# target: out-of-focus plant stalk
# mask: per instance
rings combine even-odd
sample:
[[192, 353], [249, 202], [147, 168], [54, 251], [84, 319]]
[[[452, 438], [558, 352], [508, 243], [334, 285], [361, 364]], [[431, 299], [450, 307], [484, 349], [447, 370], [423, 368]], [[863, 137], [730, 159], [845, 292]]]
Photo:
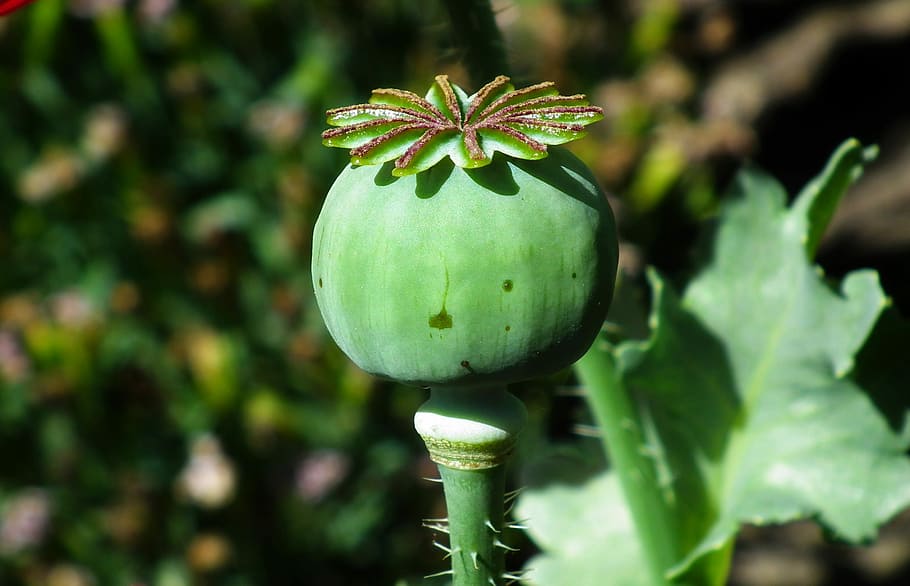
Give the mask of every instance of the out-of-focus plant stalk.
[[133, 29], [121, 5], [103, 8], [95, 17], [96, 29], [103, 47], [105, 57], [112, 72], [123, 76], [127, 84], [127, 88], [132, 97], [141, 102], [154, 102], [158, 99], [154, 86], [146, 72], [141, 59]]
[[590, 350], [576, 363], [575, 368], [584, 387], [586, 399], [602, 432], [605, 450], [618, 477], [633, 520], [653, 586], [667, 586], [671, 584], [664, 574], [676, 561], [675, 529], [671, 510], [661, 494], [653, 461], [645, 448], [645, 434], [642, 421], [628, 392], [619, 381], [612, 356], [601, 349], [602, 339], [598, 339]]
[[44, 0], [31, 7], [28, 11], [28, 30], [24, 51], [26, 63], [29, 69], [35, 69], [47, 63], [51, 56], [64, 14], [64, 0]]
[[510, 73], [503, 37], [495, 22], [495, 17], [489, 0], [443, 0], [449, 15], [453, 38], [455, 42], [474, 85], [478, 87], [499, 75], [509, 75]]

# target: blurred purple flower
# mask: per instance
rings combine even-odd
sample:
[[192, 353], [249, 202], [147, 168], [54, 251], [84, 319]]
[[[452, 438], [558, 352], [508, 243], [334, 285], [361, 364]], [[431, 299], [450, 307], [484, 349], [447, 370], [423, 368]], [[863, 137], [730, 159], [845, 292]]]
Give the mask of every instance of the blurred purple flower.
[[138, 10], [141, 20], [147, 24], [158, 24], [166, 18], [173, 10], [176, 5], [176, 0], [141, 0]]
[[298, 465], [296, 475], [296, 492], [301, 499], [308, 502], [317, 502], [321, 500], [346, 477], [350, 466], [350, 459], [340, 451], [327, 449], [315, 452], [305, 457]]
[[0, 554], [12, 555], [40, 544], [47, 532], [50, 521], [51, 505], [48, 497], [44, 491], [39, 489], [28, 489], [8, 499], [0, 512]]
[[253, 105], [249, 111], [247, 124], [249, 132], [273, 148], [283, 150], [292, 147], [298, 140], [304, 128], [304, 117], [303, 112], [299, 105], [282, 101], [270, 100], [264, 100]]
[[52, 298], [51, 303], [52, 312], [55, 319], [61, 324], [69, 327], [78, 328], [89, 325], [98, 318], [97, 311], [89, 299], [82, 293], [76, 290], [68, 290], [57, 294]]
[[20, 382], [26, 378], [30, 369], [30, 363], [21, 346], [19, 341], [12, 331], [0, 329], [0, 380], [4, 380], [12, 383]]

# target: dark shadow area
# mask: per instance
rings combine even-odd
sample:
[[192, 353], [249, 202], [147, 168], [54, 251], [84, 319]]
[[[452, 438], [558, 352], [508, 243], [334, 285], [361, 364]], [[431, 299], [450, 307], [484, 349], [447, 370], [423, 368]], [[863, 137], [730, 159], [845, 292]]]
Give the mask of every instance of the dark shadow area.
[[454, 164], [448, 156], [431, 168], [418, 174], [416, 178], [415, 195], [422, 199], [426, 199], [435, 195], [450, 176], [454, 168]]
[[509, 163], [513, 160], [497, 153], [489, 165], [474, 169], [466, 169], [465, 171], [470, 178], [476, 183], [485, 189], [501, 195], [510, 196], [517, 194], [520, 189], [514, 179]]
[[530, 160], [513, 160], [514, 165], [543, 182], [557, 189], [567, 195], [590, 206], [597, 208], [603, 207], [604, 202], [595, 201], [595, 198], [600, 197], [600, 193], [593, 193], [579, 180], [577, 176], [583, 177], [599, 190], [598, 184], [587, 167], [568, 150], [557, 147], [548, 147], [548, 164]]
[[374, 183], [378, 186], [386, 186], [391, 184], [400, 179], [400, 178], [392, 174], [395, 166], [393, 161], [388, 161], [379, 167], [374, 178]]
[[[723, 458], [728, 437], [716, 434], [718, 429], [733, 430], [735, 421], [741, 416], [741, 404], [730, 361], [723, 343], [694, 316], [682, 307], [676, 294], [665, 284], [661, 295], [654, 300], [661, 304], [661, 329], [655, 334], [647, 358], [627, 374], [632, 390], [640, 394], [644, 400], [659, 395], [660, 399], [655, 402], [654, 416], [667, 419], [658, 429], [675, 430], [680, 436], [672, 442], [684, 441], [713, 461]], [[701, 389], [700, 393], [681, 395], [681, 388], [675, 381], [685, 380], [687, 386]], [[701, 420], [700, 424], [680, 427], [681, 422], [692, 423]], [[651, 376], [639, 376], [637, 372], [649, 373]]]
[[910, 61], [910, 38], [887, 42], [847, 43], [834, 52], [812, 91], [802, 97], [773, 107], [759, 121], [761, 128], [761, 149], [757, 156], [758, 163], [779, 178], [791, 195], [795, 195], [812, 176], [806, 174], [806, 169], [820, 169], [834, 148], [847, 137], [854, 136], [867, 145], [882, 143], [898, 126], [897, 122], [910, 116], [905, 105], [910, 102], [910, 84], [898, 83], [900, 64]]
[[600, 441], [576, 442], [555, 443], [538, 446], [533, 456], [522, 464], [522, 486], [531, 489], [542, 488], [556, 484], [579, 486], [590, 480], [606, 468]]
[[[894, 432], [900, 434], [910, 412], [910, 361], [907, 356], [910, 345], [910, 322], [900, 315], [898, 310], [892, 307], [882, 314], [865, 345], [857, 356], [853, 378], [868, 394], [882, 415], [888, 422]], [[904, 381], [904, 385], [894, 385], [895, 381]]]

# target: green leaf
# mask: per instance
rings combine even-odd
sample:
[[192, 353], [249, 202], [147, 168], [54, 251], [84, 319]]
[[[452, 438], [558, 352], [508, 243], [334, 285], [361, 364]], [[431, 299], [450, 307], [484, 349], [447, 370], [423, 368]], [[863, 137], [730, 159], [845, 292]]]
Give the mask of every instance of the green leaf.
[[[819, 207], [797, 205], [790, 211], [783, 206], [782, 191], [761, 175], [751, 171], [739, 183], [739, 196], [725, 209], [711, 263], [688, 288], [683, 305], [723, 344], [733, 385], [727, 389], [740, 402], [736, 418], [713, 432], [724, 448], [716, 457], [702, 453], [713, 464], [703, 476], [717, 512], [706, 534], [678, 567], [680, 572], [699, 557], [734, 536], [740, 522], [767, 523], [813, 516], [841, 538], [854, 542], [873, 538], [878, 525], [910, 503], [910, 467], [902, 443], [862, 390], [849, 378], [855, 354], [862, 346], [886, 303], [874, 272], [850, 273], [838, 292], [831, 290], [801, 253]], [[667, 446], [672, 450], [699, 449], [696, 444]], [[718, 370], [716, 361], [704, 360], [701, 368]], [[677, 470], [682, 474], [696, 470]]]
[[527, 491], [516, 509], [516, 518], [532, 520], [528, 533], [548, 554], [533, 557], [527, 564], [529, 583], [536, 584], [587, 586], [602, 586], [607, 583], [628, 586], [649, 586], [647, 573], [641, 571], [643, 563], [641, 549], [633, 533], [632, 521], [622, 502], [619, 486], [613, 474], [601, 474], [580, 485], [560, 484]]
[[849, 139], [838, 147], [821, 174], [807, 184], [797, 198], [794, 207], [794, 213], [805, 215], [808, 219], [809, 229], [805, 243], [806, 252], [810, 258], [814, 257], [822, 237], [841, 199], [850, 185], [860, 177], [866, 164], [870, 163], [877, 155], [877, 146], [864, 147], [855, 139]]
[[[650, 339], [621, 343], [599, 359], [615, 361], [619, 385], [629, 393], [643, 423], [641, 452], [649, 454], [670, 518], [666, 524], [676, 533], [677, 563], [666, 571], [675, 583], [723, 585], [732, 541], [742, 523], [767, 524], [814, 517], [838, 538], [855, 543], [874, 538], [879, 525], [910, 504], [910, 463], [899, 427], [885, 417], [871, 397], [859, 383], [873, 378], [865, 366], [854, 376], [856, 357], [887, 304], [874, 272], [858, 270], [833, 289], [806, 257], [807, 247], [846, 187], [845, 178], [855, 178], [865, 157], [859, 143], [846, 143], [823, 172], [788, 209], [784, 191], [773, 179], [755, 170], [742, 171], [717, 224], [708, 262], [679, 299], [654, 272], [650, 276], [653, 292]], [[548, 529], [531, 518], [532, 532], [547, 552], [545, 559], [571, 573], [566, 554], [538, 535]], [[599, 514], [589, 509], [585, 514], [564, 519], [580, 533], [591, 535]], [[587, 549], [594, 558], [612, 555], [607, 544]], [[591, 508], [616, 508], [616, 502], [601, 500]], [[589, 389], [594, 401], [602, 389]], [[563, 581], [535, 582], [543, 585], [567, 583]], [[891, 379], [892, 389], [904, 383]], [[896, 329], [902, 340], [907, 330]]]

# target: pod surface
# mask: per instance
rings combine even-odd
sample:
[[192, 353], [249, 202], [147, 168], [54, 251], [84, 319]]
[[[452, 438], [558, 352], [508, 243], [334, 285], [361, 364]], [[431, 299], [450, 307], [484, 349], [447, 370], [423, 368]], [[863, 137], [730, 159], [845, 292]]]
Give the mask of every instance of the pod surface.
[[552, 149], [549, 157], [536, 161], [517, 161], [498, 156], [490, 166], [468, 171], [444, 162], [417, 176], [392, 177], [389, 166], [346, 167], [330, 190], [314, 229], [312, 272], [316, 299], [329, 331], [340, 347], [360, 368], [381, 377], [426, 386], [468, 386], [507, 383], [553, 372], [571, 364], [588, 348], [602, 323], [612, 295], [617, 263], [617, 240], [612, 212], [586, 167], [566, 150]]

